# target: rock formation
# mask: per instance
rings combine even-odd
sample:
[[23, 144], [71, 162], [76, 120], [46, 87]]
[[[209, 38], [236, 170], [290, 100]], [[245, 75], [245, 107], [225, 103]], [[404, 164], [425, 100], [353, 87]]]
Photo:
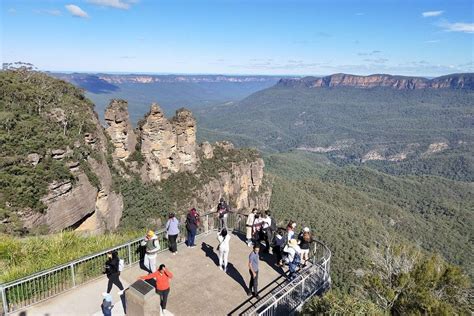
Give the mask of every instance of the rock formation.
[[198, 161], [196, 153], [196, 122], [190, 111], [183, 109], [178, 110], [175, 117], [170, 120], [166, 119], [162, 110], [157, 104], [153, 104], [143, 123], [140, 127], [141, 149], [145, 162], [142, 168], [142, 179], [145, 181], [160, 181], [167, 178], [170, 174], [185, 171], [194, 172]]
[[223, 197], [230, 203], [232, 209], [237, 210], [248, 211], [255, 207], [264, 210], [269, 209], [271, 194], [272, 192], [271, 187], [264, 178], [264, 163], [263, 159], [259, 158], [254, 161], [244, 161], [233, 164], [231, 170], [219, 172], [219, 176], [206, 183], [195, 193], [195, 197], [188, 202], [185, 208], [195, 207], [205, 213], [215, 211], [220, 198]]
[[353, 75], [341, 73], [319, 78], [315, 77], [307, 77], [299, 79], [289, 79], [285, 78], [280, 80], [277, 85], [279, 86], [312, 88], [329, 87], [352, 87], [363, 88], [386, 87], [401, 90], [406, 90], [430, 88], [435, 89], [447, 88], [452, 89], [474, 89], [474, 74], [467, 73], [465, 74], [454, 74], [431, 79], [418, 77], [395, 76], [384, 74], [377, 74], [366, 76]]
[[116, 160], [120, 160], [124, 161], [134, 152], [137, 141], [136, 137], [129, 119], [128, 109], [128, 105], [126, 101], [114, 99], [110, 103], [105, 112], [105, 120], [108, 126], [106, 130], [114, 147], [113, 158]]

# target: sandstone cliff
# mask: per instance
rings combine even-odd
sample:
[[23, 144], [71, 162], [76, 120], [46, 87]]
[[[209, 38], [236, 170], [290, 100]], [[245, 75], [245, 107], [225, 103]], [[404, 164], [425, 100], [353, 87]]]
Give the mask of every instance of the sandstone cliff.
[[469, 73], [461, 74], [454, 74], [431, 79], [418, 77], [395, 76], [384, 74], [377, 74], [366, 76], [361, 76], [341, 73], [319, 78], [315, 77], [307, 77], [299, 79], [281, 79], [276, 86], [312, 88], [329, 87], [352, 87], [363, 88], [386, 87], [400, 90], [423, 89], [427, 88], [434, 89], [448, 88], [451, 89], [474, 89], [474, 74]]
[[196, 168], [198, 161], [196, 154], [196, 122], [191, 112], [185, 109], [181, 109], [176, 112], [176, 116], [169, 121], [165, 116], [158, 104], [153, 104], [149, 112], [140, 126], [141, 155], [143, 155], [145, 162], [142, 167], [141, 173], [143, 181], [150, 181], [155, 182], [167, 178], [173, 173], [187, 171], [193, 172]]
[[113, 156], [114, 160], [121, 160], [123, 161], [129, 157], [135, 150], [137, 139], [129, 119], [128, 108], [128, 103], [124, 100], [119, 100], [113, 99], [106, 109], [104, 118], [108, 126], [106, 130], [114, 147]]

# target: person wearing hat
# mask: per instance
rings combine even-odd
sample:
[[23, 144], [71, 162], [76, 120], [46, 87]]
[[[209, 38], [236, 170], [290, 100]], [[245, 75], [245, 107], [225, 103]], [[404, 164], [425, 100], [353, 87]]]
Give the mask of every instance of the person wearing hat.
[[230, 212], [229, 207], [224, 198], [222, 197], [221, 197], [217, 207], [217, 211], [219, 220], [219, 231], [223, 229], [224, 228], [228, 229], [227, 225], [227, 221], [228, 213]]
[[166, 230], [167, 236], [169, 243], [169, 249], [173, 255], [176, 255], [177, 251], [177, 240], [179, 232], [179, 222], [174, 213], [169, 213], [169, 218], [166, 224]]
[[145, 237], [141, 242], [141, 246], [145, 247], [144, 266], [149, 273], [156, 271], [156, 257], [157, 253], [160, 249], [160, 245], [156, 235], [155, 234], [153, 230], [149, 230]]
[[309, 256], [310, 246], [313, 240], [311, 235], [310, 230], [308, 227], [304, 227], [302, 232], [299, 234], [298, 238], [299, 244], [301, 251], [301, 259], [303, 263], [303, 265], [307, 265], [306, 264], [309, 259]]
[[112, 297], [109, 293], [105, 292], [103, 294], [102, 292], [103, 300], [101, 305], [101, 309], [104, 316], [111, 316], [112, 314], [112, 309], [114, 305], [112, 303]]
[[248, 215], [246, 223], [246, 241], [249, 247], [252, 246], [253, 228], [255, 217], [258, 211], [256, 208], [253, 208], [251, 213]]
[[289, 268], [289, 279], [292, 280], [295, 278], [296, 274], [296, 270], [301, 261], [301, 250], [296, 239], [290, 239], [284, 249], [284, 251], [287, 255], [287, 261]]

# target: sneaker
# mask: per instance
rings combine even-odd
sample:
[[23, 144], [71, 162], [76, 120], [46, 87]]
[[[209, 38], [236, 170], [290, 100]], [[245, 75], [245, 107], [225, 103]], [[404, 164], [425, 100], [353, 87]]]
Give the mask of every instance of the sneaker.
[[219, 266], [219, 268], [222, 272], [223, 270], [222, 266]]
[[223, 271], [226, 273], [227, 273], [227, 267], [224, 267]]
[[247, 291], [247, 294], [249, 297], [253, 295], [252, 294], [250, 291]]
[[176, 252], [171, 253], [174, 255], [176, 255]]
[[120, 296], [122, 296], [124, 292], [124, 290], [120, 290], [122, 291], [118, 291], [117, 294]]

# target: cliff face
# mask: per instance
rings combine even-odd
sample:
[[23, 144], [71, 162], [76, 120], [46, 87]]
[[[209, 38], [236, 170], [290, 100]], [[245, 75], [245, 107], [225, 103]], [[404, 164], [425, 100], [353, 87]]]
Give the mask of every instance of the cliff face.
[[352, 87], [363, 88], [386, 87], [400, 90], [421, 89], [429, 88], [434, 89], [448, 88], [451, 89], [474, 89], [474, 74], [467, 73], [465, 74], [456, 74], [430, 79], [419, 77], [413, 77], [395, 76], [383, 74], [378, 74], [366, 76], [361, 76], [346, 74], [336, 74], [320, 78], [312, 77], [307, 77], [299, 79], [281, 79], [276, 86], [293, 87], [315, 88], [326, 87]]
[[151, 181], [153, 182], [168, 178], [173, 173], [187, 171], [193, 172], [196, 168], [198, 161], [196, 154], [196, 122], [190, 111], [183, 109], [177, 111], [176, 116], [169, 120], [164, 117], [164, 113], [157, 104], [153, 104], [143, 123], [140, 127], [141, 151], [145, 161], [141, 171], [142, 179], [147, 182]]
[[[55, 149], [47, 153], [51, 158], [67, 166], [76, 180], [54, 181], [49, 184], [47, 195], [40, 200], [47, 206], [44, 213], [26, 212], [22, 217], [24, 226], [30, 229], [43, 224], [50, 232], [57, 232], [67, 228], [71, 228], [93, 232], [102, 232], [106, 230], [113, 230], [118, 227], [123, 209], [123, 200], [121, 195], [113, 192], [111, 171], [106, 163], [107, 141], [104, 131], [94, 111], [88, 108], [85, 114], [90, 124], [92, 130], [84, 134], [84, 142], [76, 141], [73, 148], [68, 147]], [[94, 177], [96, 183], [89, 177]], [[82, 155], [78, 156], [79, 151]]]

